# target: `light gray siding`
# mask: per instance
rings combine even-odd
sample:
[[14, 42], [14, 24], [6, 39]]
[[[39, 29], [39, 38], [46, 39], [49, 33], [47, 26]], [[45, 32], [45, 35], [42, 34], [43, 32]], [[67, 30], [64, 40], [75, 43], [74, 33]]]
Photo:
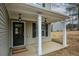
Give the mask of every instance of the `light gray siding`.
[[8, 55], [9, 51], [9, 39], [8, 26], [8, 14], [6, 8], [4, 4], [0, 4], [0, 56], [4, 56]]

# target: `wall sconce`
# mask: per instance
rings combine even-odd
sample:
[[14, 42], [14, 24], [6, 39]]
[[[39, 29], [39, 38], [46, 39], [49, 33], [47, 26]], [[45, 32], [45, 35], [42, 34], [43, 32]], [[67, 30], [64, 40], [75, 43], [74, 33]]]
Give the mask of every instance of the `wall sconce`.
[[22, 20], [21, 16], [23, 15], [20, 13], [19, 12], [17, 21], [21, 22]]

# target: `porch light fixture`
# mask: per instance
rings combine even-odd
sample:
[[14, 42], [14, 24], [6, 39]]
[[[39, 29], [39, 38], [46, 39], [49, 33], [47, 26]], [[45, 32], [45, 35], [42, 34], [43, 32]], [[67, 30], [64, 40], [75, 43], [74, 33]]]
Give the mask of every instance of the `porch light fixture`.
[[44, 21], [42, 23], [46, 24], [47, 23], [46, 19], [48, 18], [44, 18]]
[[45, 23], [47, 23], [46, 19], [48, 18], [45, 18]]
[[47, 26], [47, 22], [46, 19], [47, 19], [46, 17], [44, 22], [45, 26]]
[[19, 16], [17, 21], [21, 22], [22, 20], [21, 16], [23, 15], [20, 13], [18, 14]]

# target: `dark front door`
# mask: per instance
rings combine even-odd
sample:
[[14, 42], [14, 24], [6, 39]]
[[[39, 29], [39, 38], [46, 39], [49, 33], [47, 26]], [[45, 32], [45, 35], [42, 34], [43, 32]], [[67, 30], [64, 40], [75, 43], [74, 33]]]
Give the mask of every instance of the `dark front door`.
[[13, 46], [17, 46], [24, 45], [24, 23], [20, 22], [13, 22]]

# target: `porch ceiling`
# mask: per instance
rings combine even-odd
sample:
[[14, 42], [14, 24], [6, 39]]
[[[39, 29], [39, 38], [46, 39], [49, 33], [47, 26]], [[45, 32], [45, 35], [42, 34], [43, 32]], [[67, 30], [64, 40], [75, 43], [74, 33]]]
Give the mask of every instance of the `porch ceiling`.
[[43, 17], [47, 18], [47, 22], [53, 22], [65, 20], [65, 19], [69, 17], [63, 15], [52, 12], [42, 9], [38, 8], [35, 7], [27, 4], [17, 3], [11, 3], [9, 4], [5, 4], [9, 14], [10, 19], [18, 19], [18, 14], [21, 13], [22, 15], [22, 19], [25, 20], [32, 21], [36, 21], [37, 20], [37, 16], [40, 11], [41, 13], [43, 16]]

